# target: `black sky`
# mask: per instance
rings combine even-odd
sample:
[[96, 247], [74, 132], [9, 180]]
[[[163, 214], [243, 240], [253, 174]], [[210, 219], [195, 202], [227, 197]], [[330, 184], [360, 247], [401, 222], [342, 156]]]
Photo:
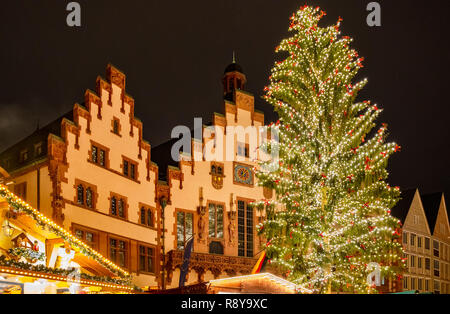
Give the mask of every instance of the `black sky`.
[[[275, 58], [274, 49], [287, 34], [289, 18], [296, 9], [306, 3], [302, 0], [239, 0], [172, 1], [136, 0], [121, 1], [103, 0], [78, 1], [82, 7], [82, 27], [74, 29], [66, 26], [66, 0], [2, 1], [0, 16], [0, 151], [34, 131], [38, 120], [42, 126], [70, 110], [75, 102], [82, 102], [85, 89], [95, 89], [95, 80], [98, 75], [104, 76], [106, 65], [111, 62], [127, 74], [127, 92], [136, 99], [136, 114], [144, 123], [144, 137], [154, 146], [167, 140], [173, 127], [180, 124], [192, 126], [194, 117], [203, 117], [207, 123], [212, 113], [222, 111], [221, 76], [226, 65], [230, 63], [233, 49], [248, 78], [247, 90], [255, 94], [257, 108], [265, 112], [267, 121], [275, 119], [270, 106], [260, 99]], [[389, 123], [390, 139], [402, 145], [403, 151], [392, 158], [389, 168], [391, 173], [390, 183], [404, 188], [419, 187], [425, 192], [440, 191], [450, 188], [449, 145], [449, 102], [447, 94], [449, 90], [448, 1], [430, 0], [426, 2], [400, 0], [378, 1], [382, 7], [382, 27], [370, 28], [366, 23], [368, 0], [324, 0], [306, 2], [311, 5], [319, 5], [328, 13], [324, 23], [334, 23], [340, 15], [344, 18], [343, 33], [355, 39], [354, 47], [367, 59], [360, 77], [369, 77], [369, 83], [361, 96], [381, 105], [385, 110], [378, 122]]]

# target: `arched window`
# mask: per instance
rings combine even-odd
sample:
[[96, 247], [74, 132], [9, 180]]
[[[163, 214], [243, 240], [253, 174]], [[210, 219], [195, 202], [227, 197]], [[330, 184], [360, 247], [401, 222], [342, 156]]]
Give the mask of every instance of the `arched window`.
[[77, 203], [80, 205], [84, 205], [84, 187], [80, 184], [79, 186], [78, 184], [77, 191]]
[[87, 188], [86, 191], [86, 206], [90, 208], [93, 208], [93, 196], [91, 188]]
[[115, 216], [117, 215], [117, 199], [113, 196], [111, 199], [111, 214]]

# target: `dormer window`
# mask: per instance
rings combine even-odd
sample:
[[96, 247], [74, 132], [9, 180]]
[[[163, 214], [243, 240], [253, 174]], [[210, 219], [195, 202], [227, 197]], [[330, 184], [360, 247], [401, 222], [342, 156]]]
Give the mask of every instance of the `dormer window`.
[[20, 152], [19, 159], [20, 162], [26, 162], [28, 159], [28, 150], [24, 150]]
[[41, 155], [42, 155], [43, 151], [43, 149], [42, 142], [41, 142], [37, 144], [36, 144], [34, 148], [35, 148], [35, 156], [37, 157]]

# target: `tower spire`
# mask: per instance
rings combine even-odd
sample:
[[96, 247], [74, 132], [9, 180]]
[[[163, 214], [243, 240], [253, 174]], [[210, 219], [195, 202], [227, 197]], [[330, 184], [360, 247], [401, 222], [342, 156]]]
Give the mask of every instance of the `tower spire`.
[[236, 59], [235, 52], [233, 49], [233, 56], [232, 63], [235, 64], [236, 63]]

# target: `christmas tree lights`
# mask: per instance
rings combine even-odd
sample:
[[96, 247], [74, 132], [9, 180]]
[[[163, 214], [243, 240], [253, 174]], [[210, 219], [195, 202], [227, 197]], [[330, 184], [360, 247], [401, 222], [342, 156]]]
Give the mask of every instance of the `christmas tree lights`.
[[[357, 94], [367, 83], [366, 79], [353, 84], [354, 77], [363, 66], [363, 59], [350, 46], [352, 39], [340, 34], [341, 17], [334, 26], [319, 27], [319, 22], [326, 13], [317, 8], [303, 6], [292, 16], [289, 30], [293, 33], [292, 37], [283, 40], [275, 51], [289, 54], [286, 59], [275, 64], [270, 77], [270, 85], [265, 88], [265, 99], [272, 105], [279, 116], [279, 121], [268, 126], [279, 133], [279, 142], [268, 142], [264, 148], [270, 150], [276, 147], [279, 151], [279, 159], [262, 163], [263, 167], [272, 171], [258, 171], [259, 185], [276, 190], [276, 200], [261, 200], [257, 206], [266, 209], [266, 220], [258, 226], [258, 231], [267, 238], [266, 251], [272, 265], [279, 267], [290, 280], [318, 293], [329, 293], [333, 291], [368, 293], [377, 292], [367, 279], [371, 271], [369, 264], [378, 263], [384, 278], [398, 279], [404, 266], [401, 245], [398, 241], [400, 222], [391, 216], [390, 210], [398, 201], [400, 194], [399, 188], [390, 187], [385, 181], [389, 175], [386, 169], [389, 156], [401, 149], [396, 143], [386, 143], [387, 126], [383, 124], [377, 132], [371, 132], [376, 126], [375, 121], [382, 111], [377, 105], [372, 105], [370, 101], [356, 102]], [[279, 165], [275, 170], [269, 166], [275, 162]]]

